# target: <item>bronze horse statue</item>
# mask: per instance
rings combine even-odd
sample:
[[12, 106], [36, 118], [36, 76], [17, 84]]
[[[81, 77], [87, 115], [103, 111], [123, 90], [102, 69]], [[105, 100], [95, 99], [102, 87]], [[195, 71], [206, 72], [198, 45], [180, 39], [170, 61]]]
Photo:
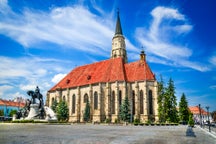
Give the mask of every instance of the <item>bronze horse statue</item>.
[[35, 104], [36, 102], [36, 98], [40, 101], [39, 106], [39, 108], [42, 108], [43, 106], [43, 95], [41, 94], [39, 89], [37, 85], [35, 92], [31, 90], [29, 91], [27, 91], [27, 93], [30, 97], [31, 95], [32, 100], [31, 98], [31, 104]]
[[30, 104], [36, 104], [36, 99], [40, 100], [39, 101], [39, 113], [40, 111], [39, 117], [42, 118], [44, 117], [44, 109], [43, 96], [40, 92], [39, 87], [38, 89], [38, 85], [35, 90], [36, 91], [29, 90], [31, 91], [27, 91], [27, 93], [30, 97], [31, 95], [31, 101], [29, 105], [29, 106], [26, 107], [30, 107]]
[[26, 92], [28, 93], [27, 94], [31, 97], [31, 100], [27, 99], [26, 103], [24, 108], [20, 109], [17, 113], [16, 116], [19, 120], [22, 116], [24, 118], [28, 116], [29, 112], [30, 112], [31, 104], [36, 104], [36, 99], [40, 100], [39, 101], [39, 107], [38, 105], [39, 112], [37, 116], [41, 119], [43, 119], [45, 115], [44, 105], [43, 100], [43, 95], [41, 94], [39, 89], [38, 86], [37, 86], [35, 90], [35, 91], [30, 90]]

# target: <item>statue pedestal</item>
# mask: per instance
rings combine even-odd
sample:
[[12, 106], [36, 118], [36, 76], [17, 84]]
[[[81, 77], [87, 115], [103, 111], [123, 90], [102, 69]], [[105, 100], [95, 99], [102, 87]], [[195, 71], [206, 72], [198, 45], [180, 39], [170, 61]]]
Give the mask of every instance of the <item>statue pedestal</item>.
[[36, 117], [39, 115], [39, 104], [31, 104], [30, 106], [30, 110], [28, 115], [29, 116], [24, 119], [31, 120], [36, 118], [37, 119]]
[[46, 114], [46, 118], [44, 118], [48, 121], [57, 121], [57, 119], [56, 115], [52, 109], [46, 106], [44, 106], [44, 109]]

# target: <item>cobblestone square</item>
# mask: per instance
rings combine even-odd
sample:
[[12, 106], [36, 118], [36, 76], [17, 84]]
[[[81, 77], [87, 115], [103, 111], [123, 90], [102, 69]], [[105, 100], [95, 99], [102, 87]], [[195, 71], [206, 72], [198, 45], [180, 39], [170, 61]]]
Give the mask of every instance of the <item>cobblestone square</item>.
[[93, 125], [89, 124], [83, 125], [78, 124], [68, 125], [58, 125], [36, 124], [0, 124], [0, 143], [3, 144], [216, 144], [216, 139], [198, 128], [188, 129], [188, 126], [127, 126], [105, 125]]

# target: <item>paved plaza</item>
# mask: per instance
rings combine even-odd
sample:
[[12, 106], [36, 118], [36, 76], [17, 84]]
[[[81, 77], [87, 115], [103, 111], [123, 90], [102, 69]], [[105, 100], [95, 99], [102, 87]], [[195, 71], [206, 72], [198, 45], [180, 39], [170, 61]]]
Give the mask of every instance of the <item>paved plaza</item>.
[[89, 124], [83, 125], [78, 124], [68, 125], [59, 125], [37, 124], [0, 124], [0, 144], [216, 144], [216, 139], [199, 128], [190, 129], [186, 126], [127, 126], [105, 125], [93, 125]]

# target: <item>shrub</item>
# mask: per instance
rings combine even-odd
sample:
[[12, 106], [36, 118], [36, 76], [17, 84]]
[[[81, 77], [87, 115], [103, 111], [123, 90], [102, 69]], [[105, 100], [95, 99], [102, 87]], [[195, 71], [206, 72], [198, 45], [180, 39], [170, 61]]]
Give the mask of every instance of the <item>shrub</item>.
[[119, 119], [115, 119], [115, 122], [116, 124], [120, 122]]
[[105, 123], [111, 123], [111, 118], [110, 120], [109, 118], [105, 120]]
[[137, 125], [141, 122], [140, 121], [137, 117], [134, 121], [134, 125]]
[[188, 126], [194, 127], [194, 123], [195, 124], [193, 119], [193, 115], [191, 114], [190, 113], [188, 124], [190, 125]]
[[69, 117], [69, 110], [66, 102], [64, 101], [60, 101], [59, 105], [58, 103], [57, 112], [58, 120], [61, 121], [67, 121]]
[[0, 111], [0, 116], [4, 116], [4, 110], [2, 108]]
[[9, 116], [11, 117], [18, 112], [16, 111], [18, 110], [11, 110]]

